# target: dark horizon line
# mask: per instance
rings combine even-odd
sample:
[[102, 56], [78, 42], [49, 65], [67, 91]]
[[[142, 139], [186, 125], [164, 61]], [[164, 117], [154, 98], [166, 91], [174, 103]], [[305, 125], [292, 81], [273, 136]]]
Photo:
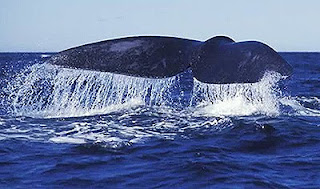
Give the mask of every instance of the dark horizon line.
[[[44, 53], [50, 53], [52, 54], [62, 52], [60, 51], [55, 51], [57, 52], [51, 51], [0, 51], [0, 53], [27, 53], [31, 54], [31, 53], [35, 54]], [[320, 53], [320, 51], [277, 51], [275, 52], [282, 53]]]

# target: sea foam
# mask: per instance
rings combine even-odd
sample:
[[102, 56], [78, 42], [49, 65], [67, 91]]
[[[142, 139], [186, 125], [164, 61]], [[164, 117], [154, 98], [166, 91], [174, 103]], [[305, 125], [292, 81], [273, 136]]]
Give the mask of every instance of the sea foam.
[[138, 106], [143, 104], [150, 105], [163, 105], [167, 103], [166, 99], [170, 98], [170, 86], [174, 84], [176, 80], [175, 77], [163, 79], [154, 79], [134, 77], [110, 73], [75, 69], [62, 68], [54, 65], [46, 64], [36, 64], [25, 70], [21, 73], [15, 76], [6, 89], [10, 106], [10, 112], [17, 115], [36, 117], [66, 117], [85, 116], [108, 113], [114, 111], [124, 108], [128, 108]]
[[208, 84], [200, 82], [194, 79], [195, 86], [194, 84], [192, 104], [193, 102], [197, 108], [196, 114], [211, 116], [245, 116], [257, 114], [262, 114], [270, 116], [279, 115], [280, 111], [279, 96], [281, 96], [281, 92], [277, 86], [278, 81], [281, 79], [281, 75], [277, 73], [271, 72], [267, 72], [262, 80], [256, 83], [226, 84]]

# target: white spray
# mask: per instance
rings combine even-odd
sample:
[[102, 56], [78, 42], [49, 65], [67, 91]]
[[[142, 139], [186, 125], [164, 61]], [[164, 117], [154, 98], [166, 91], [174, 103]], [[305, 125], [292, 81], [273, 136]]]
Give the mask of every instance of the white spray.
[[167, 98], [170, 94], [169, 88], [176, 81], [175, 77], [164, 79], [154, 79], [133, 77], [116, 74], [101, 72], [73, 69], [69, 69], [47, 64], [36, 64], [18, 75], [9, 85], [7, 89], [9, 97], [11, 112], [18, 115], [37, 117], [67, 117], [93, 115], [106, 113], [120, 109], [144, 104], [151, 105], [165, 105]]
[[256, 83], [226, 84], [208, 84], [199, 82], [195, 79], [194, 81], [193, 98], [191, 102], [198, 107], [198, 113], [210, 116], [245, 116], [254, 114], [277, 115], [280, 113], [278, 96], [280, 92], [277, 87], [277, 82], [281, 79], [281, 75], [277, 73], [266, 73], [262, 80]]

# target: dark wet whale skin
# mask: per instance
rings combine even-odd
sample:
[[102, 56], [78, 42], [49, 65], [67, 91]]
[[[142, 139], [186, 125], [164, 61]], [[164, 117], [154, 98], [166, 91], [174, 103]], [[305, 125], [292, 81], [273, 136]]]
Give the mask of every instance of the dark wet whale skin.
[[268, 46], [260, 42], [255, 41], [241, 42], [237, 43], [228, 37], [222, 36], [214, 37], [204, 42], [193, 40], [171, 37], [149, 36], [143, 36], [139, 37], [130, 37], [104, 41], [88, 44], [62, 51], [51, 58], [47, 62], [53, 64], [71, 68], [76, 68], [116, 73], [133, 76], [153, 78], [164, 78], [173, 76], [183, 72], [190, 67], [196, 80], [207, 83], [250, 83], [259, 81], [263, 76], [266, 71], [275, 71], [287, 76], [291, 75], [292, 69], [290, 65], [276, 52]]

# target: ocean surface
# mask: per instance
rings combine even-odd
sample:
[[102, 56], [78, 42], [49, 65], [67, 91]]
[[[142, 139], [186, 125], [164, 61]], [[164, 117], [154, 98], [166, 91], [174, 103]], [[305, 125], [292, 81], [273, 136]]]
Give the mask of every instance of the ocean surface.
[[279, 53], [295, 68], [292, 77], [284, 78], [275, 73], [267, 73], [260, 82], [252, 84], [235, 84], [223, 85], [205, 84], [193, 79], [190, 70], [177, 76], [166, 79], [148, 79], [76, 69], [68, 69], [44, 63], [53, 53], [0, 53], [0, 188], [320, 188], [320, 53]]

